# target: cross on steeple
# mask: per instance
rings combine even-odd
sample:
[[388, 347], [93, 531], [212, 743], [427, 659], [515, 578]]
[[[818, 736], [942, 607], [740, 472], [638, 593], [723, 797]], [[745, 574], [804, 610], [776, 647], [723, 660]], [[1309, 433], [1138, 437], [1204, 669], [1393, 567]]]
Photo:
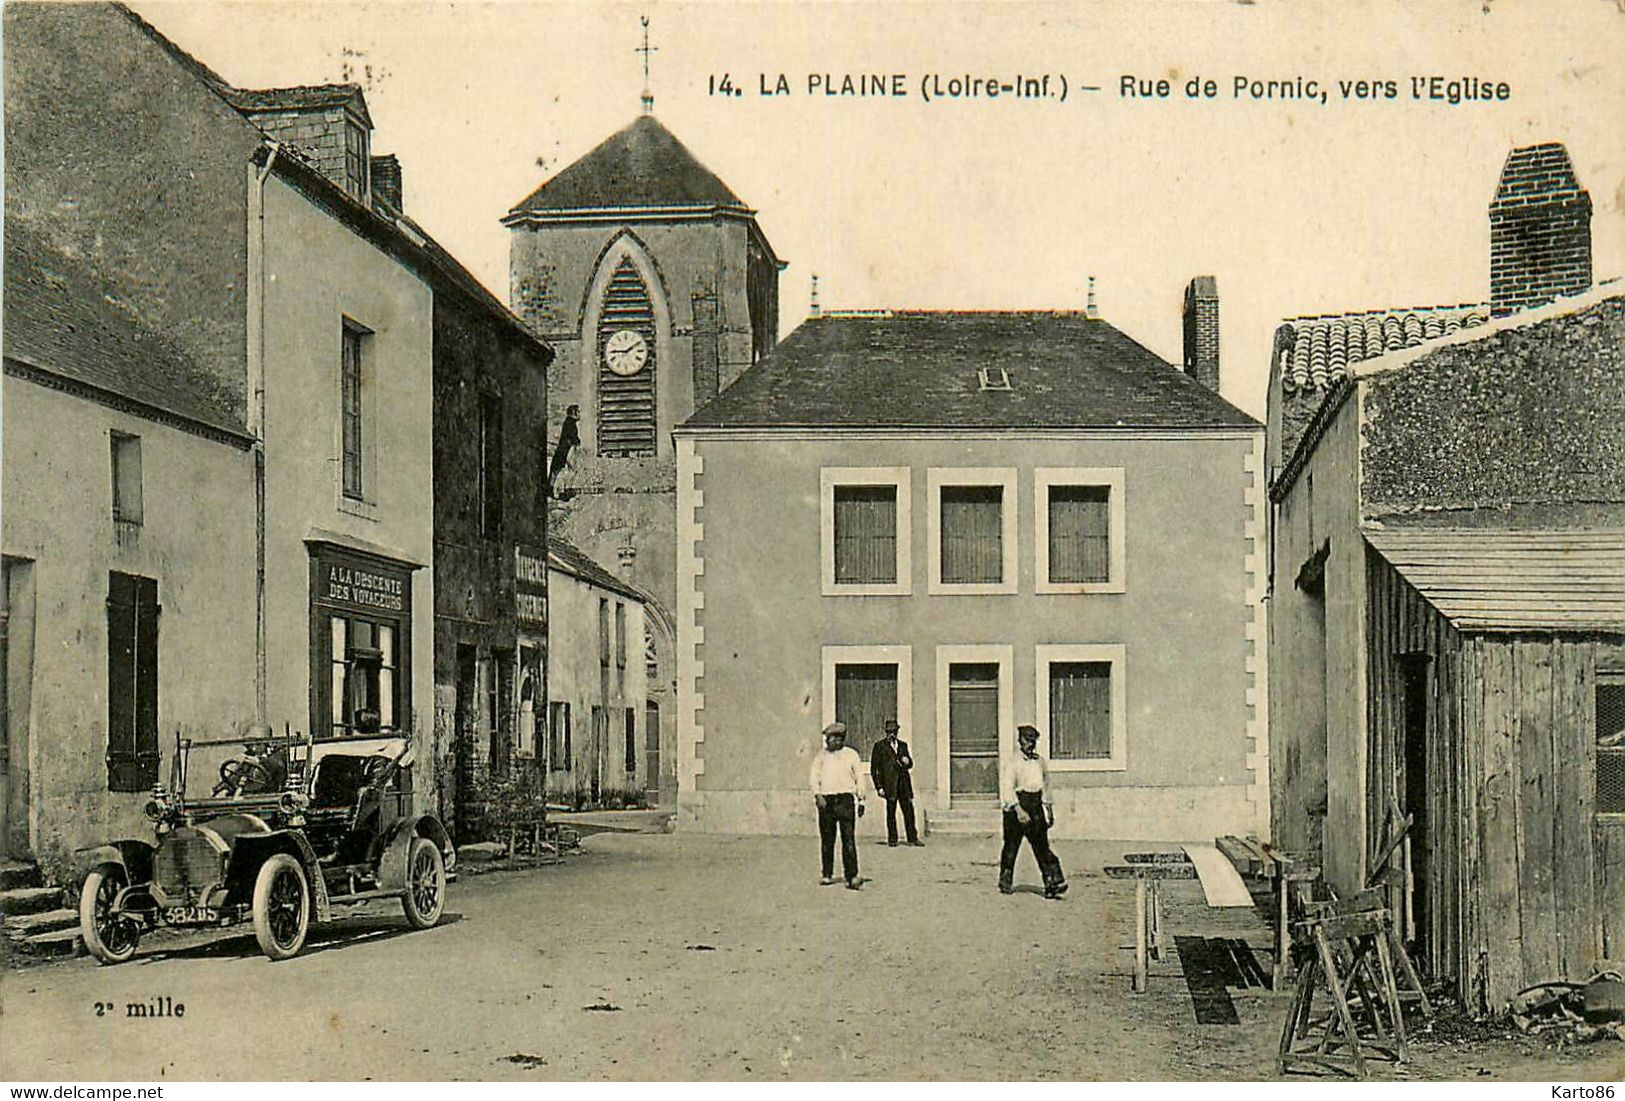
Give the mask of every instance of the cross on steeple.
[[643, 55], [644, 82], [642, 94], [642, 109], [645, 114], [652, 114], [653, 110], [654, 99], [650, 84], [650, 53], [657, 52], [659, 48], [649, 45], [649, 18], [645, 15], [640, 15], [640, 21], [643, 31], [642, 45], [634, 50]]

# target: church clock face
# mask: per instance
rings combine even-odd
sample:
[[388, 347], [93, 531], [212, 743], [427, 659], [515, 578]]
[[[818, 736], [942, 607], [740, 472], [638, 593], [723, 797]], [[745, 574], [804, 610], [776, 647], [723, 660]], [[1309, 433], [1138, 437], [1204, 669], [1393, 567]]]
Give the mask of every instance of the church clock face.
[[643, 369], [649, 359], [649, 344], [641, 332], [631, 329], [620, 329], [608, 337], [604, 345], [603, 356], [605, 366], [616, 375], [627, 377], [635, 375]]

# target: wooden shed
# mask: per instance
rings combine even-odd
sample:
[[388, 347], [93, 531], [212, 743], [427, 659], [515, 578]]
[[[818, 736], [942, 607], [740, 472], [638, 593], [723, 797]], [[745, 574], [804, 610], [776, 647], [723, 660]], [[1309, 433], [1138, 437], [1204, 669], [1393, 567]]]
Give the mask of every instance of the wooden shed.
[[1395, 903], [1428, 971], [1451, 980], [1463, 1002], [1477, 1012], [1497, 1012], [1524, 986], [1555, 979], [1583, 980], [1600, 968], [1625, 962], [1625, 531], [1420, 528], [1367, 529], [1367, 838], [1377, 846], [1399, 813], [1416, 815]]

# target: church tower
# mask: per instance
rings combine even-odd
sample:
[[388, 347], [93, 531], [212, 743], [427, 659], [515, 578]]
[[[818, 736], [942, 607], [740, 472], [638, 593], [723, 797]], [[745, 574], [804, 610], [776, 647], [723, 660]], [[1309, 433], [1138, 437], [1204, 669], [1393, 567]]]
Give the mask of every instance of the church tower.
[[503, 218], [509, 237], [512, 307], [558, 352], [549, 373], [549, 440], [558, 440], [571, 406], [578, 409], [579, 446], [556, 481], [550, 528], [649, 596], [651, 704], [661, 710], [661, 789], [664, 798], [674, 792], [676, 477], [672, 430], [774, 346], [777, 336], [779, 260], [747, 205], [650, 113], [651, 99], [645, 92], [645, 113], [537, 188]]

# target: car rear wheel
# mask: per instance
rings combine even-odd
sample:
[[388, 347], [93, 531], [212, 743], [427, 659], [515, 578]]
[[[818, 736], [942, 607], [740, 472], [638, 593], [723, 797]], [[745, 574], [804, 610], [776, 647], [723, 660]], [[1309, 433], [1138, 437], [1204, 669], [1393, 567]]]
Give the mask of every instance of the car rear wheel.
[[80, 894], [79, 915], [80, 933], [87, 950], [102, 964], [124, 963], [134, 955], [140, 939], [140, 925], [133, 919], [113, 914], [112, 907], [120, 892], [127, 886], [128, 880], [124, 869], [117, 864], [105, 863], [92, 870], [85, 880]]
[[409, 848], [406, 890], [403, 899], [403, 909], [406, 919], [413, 928], [422, 929], [434, 926], [440, 919], [445, 904], [446, 876], [443, 857], [438, 846], [429, 838], [417, 837]]
[[252, 921], [256, 938], [264, 954], [273, 961], [291, 958], [299, 952], [305, 942], [310, 920], [310, 893], [304, 870], [295, 858], [284, 852], [270, 857], [261, 867], [256, 878], [252, 901]]

